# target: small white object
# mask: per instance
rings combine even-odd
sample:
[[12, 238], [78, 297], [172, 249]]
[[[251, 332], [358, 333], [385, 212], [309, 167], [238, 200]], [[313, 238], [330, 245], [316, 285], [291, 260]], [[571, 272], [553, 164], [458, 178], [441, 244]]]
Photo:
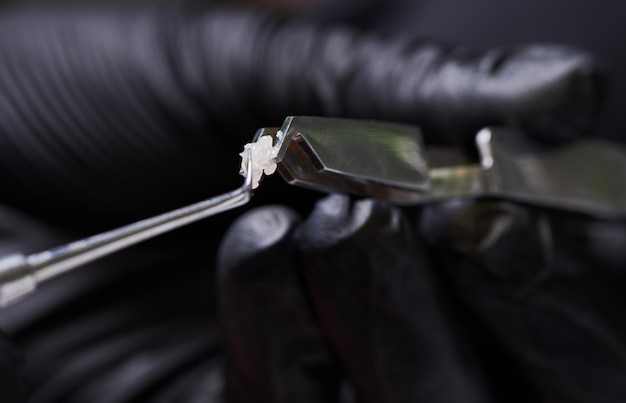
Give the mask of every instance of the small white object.
[[276, 169], [276, 159], [278, 151], [278, 147], [274, 147], [272, 137], [268, 135], [260, 137], [256, 142], [246, 144], [242, 153], [240, 153], [242, 160], [240, 172], [242, 176], [247, 176], [248, 158], [251, 158], [252, 180], [252, 188], [254, 189], [258, 187], [260, 179], [262, 178], [263, 174], [270, 175], [274, 173]]
[[276, 134], [277, 143], [281, 143], [283, 139], [284, 135], [284, 134], [282, 130], [278, 130]]

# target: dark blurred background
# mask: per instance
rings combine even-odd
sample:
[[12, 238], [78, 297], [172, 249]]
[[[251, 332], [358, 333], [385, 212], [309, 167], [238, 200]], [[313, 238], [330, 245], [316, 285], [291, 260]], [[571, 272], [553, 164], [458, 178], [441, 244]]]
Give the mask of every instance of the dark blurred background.
[[222, 3], [242, 4], [271, 10], [278, 13], [334, 24], [349, 24], [364, 30], [383, 32], [393, 35], [407, 35], [438, 40], [480, 49], [529, 43], [544, 43], [567, 44], [583, 48], [597, 55], [609, 76], [607, 100], [604, 115], [596, 132], [599, 136], [624, 141], [623, 129], [626, 124], [626, 115], [622, 112], [626, 107], [626, 29], [623, 22], [626, 15], [626, 3], [612, 0], [584, 0], [573, 2], [566, 0], [510, 0], [505, 2], [497, 0], [256, 0], [233, 0], [229, 1], [211, 0], [2, 0], [0, 4], [4, 9], [51, 7], [78, 7], [135, 8], [139, 7], [200, 8]]

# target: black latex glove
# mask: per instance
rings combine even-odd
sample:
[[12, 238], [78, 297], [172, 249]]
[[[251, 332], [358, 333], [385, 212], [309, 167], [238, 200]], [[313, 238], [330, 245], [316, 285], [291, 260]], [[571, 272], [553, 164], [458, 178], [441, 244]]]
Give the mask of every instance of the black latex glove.
[[360, 202], [353, 210], [347, 197], [335, 197], [322, 202], [301, 227], [295, 214], [278, 207], [267, 207], [247, 214], [237, 221], [229, 231], [221, 247], [219, 276], [221, 310], [227, 346], [226, 389], [228, 402], [289, 402], [337, 402], [346, 373], [365, 402], [491, 402], [475, 359], [475, 352], [464, 348], [463, 330], [448, 313], [425, 251], [400, 211], [372, 201]]
[[351, 380], [362, 402], [618, 402], [626, 400], [626, 355], [626, 322], [623, 317], [626, 252], [626, 224], [594, 220], [586, 217], [525, 208], [505, 202], [455, 202], [402, 211], [383, 202], [364, 200], [353, 202], [345, 196], [332, 196], [320, 202], [303, 224], [294, 214], [279, 207], [268, 207], [248, 213], [235, 223], [222, 244], [220, 266], [222, 315], [227, 337], [227, 390], [230, 402], [327, 402], [338, 401], [342, 379]]
[[385, 38], [344, 29], [277, 20], [249, 12], [216, 10], [198, 15], [175, 13], [69, 13], [11, 14], [0, 16], [0, 89], [0, 181], [2, 200], [59, 220], [98, 221], [110, 224], [142, 217], [206, 197], [239, 184], [237, 154], [259, 126], [280, 124], [286, 115], [328, 115], [412, 122], [424, 127], [428, 141], [471, 146], [475, 132], [486, 124], [515, 123], [530, 129], [533, 134], [554, 140], [571, 137], [587, 129], [595, 112], [599, 92], [594, 61], [586, 54], [569, 48], [537, 46], [480, 52], [403, 38]]
[[434, 256], [454, 292], [475, 316], [493, 340], [503, 347], [508, 358], [520, 371], [520, 385], [527, 385], [532, 392], [530, 401], [553, 402], [619, 402], [626, 400], [626, 385], [621, 381], [626, 375], [626, 323], [622, 310], [626, 300], [622, 291], [626, 281], [626, 221], [606, 221], [578, 215], [539, 209], [530, 209], [508, 203], [471, 203], [467, 202], [428, 207], [417, 224], [425, 242], [434, 248]]
[[[555, 140], [575, 135], [590, 125], [599, 92], [593, 59], [579, 51], [557, 47], [533, 47], [476, 52], [420, 41], [375, 36], [344, 29], [278, 20], [245, 12], [217, 10], [199, 15], [176, 13], [66, 13], [13, 14], [0, 16], [0, 160], [0, 201], [33, 215], [61, 223], [67, 232], [46, 244], [46, 248], [73, 238], [74, 227], [84, 234], [140, 218], [207, 197], [240, 183], [237, 154], [259, 126], [278, 125], [286, 115], [299, 114], [374, 118], [422, 124], [429, 141], [468, 145], [482, 125], [508, 122], [532, 128], [534, 134]], [[3, 321], [29, 353], [29, 372], [35, 379], [35, 401], [134, 401], [156, 396], [192, 396], [215, 387], [203, 387], [204, 370], [217, 364], [207, 359], [215, 354], [210, 323], [209, 245], [219, 237], [219, 227], [210, 225], [149, 243], [65, 277], [3, 315]], [[475, 387], [458, 371], [460, 390]], [[26, 252], [40, 248], [27, 240], [17, 249]], [[320, 333], [315, 327], [309, 332], [314, 350]], [[314, 360], [332, 362], [323, 348]], [[334, 380], [338, 369], [318, 375]], [[1, 241], [13, 245], [10, 235]]]

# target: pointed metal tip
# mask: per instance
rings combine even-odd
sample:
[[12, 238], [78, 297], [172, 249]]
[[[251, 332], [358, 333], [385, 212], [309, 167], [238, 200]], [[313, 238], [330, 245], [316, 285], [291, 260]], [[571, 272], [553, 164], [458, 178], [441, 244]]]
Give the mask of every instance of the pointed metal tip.
[[247, 158], [246, 156], [247, 162], [246, 173], [244, 181], [243, 188], [245, 189], [246, 193], [251, 194], [253, 189], [253, 184], [252, 161], [252, 153], [251, 149], [248, 149], [247, 152]]

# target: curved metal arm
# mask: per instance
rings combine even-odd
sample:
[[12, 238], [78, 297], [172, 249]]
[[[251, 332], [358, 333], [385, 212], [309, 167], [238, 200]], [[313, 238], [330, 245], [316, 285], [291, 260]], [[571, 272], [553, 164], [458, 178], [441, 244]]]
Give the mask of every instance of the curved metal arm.
[[0, 307], [6, 307], [34, 291], [39, 283], [58, 276], [79, 266], [156, 236], [197, 221], [240, 206], [248, 202], [252, 196], [251, 158], [249, 158], [247, 174], [243, 186], [228, 193], [151, 218], [46, 251], [27, 256], [16, 254], [0, 259]]

